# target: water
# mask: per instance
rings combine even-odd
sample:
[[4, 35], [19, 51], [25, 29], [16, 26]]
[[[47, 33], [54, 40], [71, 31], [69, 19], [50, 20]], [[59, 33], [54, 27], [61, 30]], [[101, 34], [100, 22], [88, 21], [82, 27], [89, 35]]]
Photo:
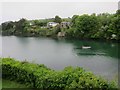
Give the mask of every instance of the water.
[[[3, 36], [2, 39], [2, 53], [0, 53], [1, 56], [4, 57], [10, 57], [15, 58], [22, 61], [23, 60], [29, 60], [29, 62], [39, 63], [40, 64], [44, 64], [50, 68], [53, 69], [57, 70], [61, 70], [65, 68], [64, 67], [68, 66], [72, 66], [76, 67], [77, 66], [82, 67], [87, 70], [90, 71], [94, 72], [94, 73], [103, 77], [110, 80], [115, 78], [116, 75], [117, 77], [118, 71], [118, 46], [120, 46], [116, 43], [101, 42], [95, 41], [91, 41], [73, 40], [58, 39], [31, 37], [25, 37], [7, 36]], [[84, 45], [88, 45], [91, 46], [91, 49], [82, 49], [80, 48]]]

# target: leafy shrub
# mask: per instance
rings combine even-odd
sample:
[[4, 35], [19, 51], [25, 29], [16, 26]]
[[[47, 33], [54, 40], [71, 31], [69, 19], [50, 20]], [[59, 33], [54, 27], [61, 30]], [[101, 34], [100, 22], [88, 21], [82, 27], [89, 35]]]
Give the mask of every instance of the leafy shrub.
[[63, 71], [55, 71], [48, 68], [42, 64], [43, 65], [34, 64], [26, 62], [20, 62], [15, 60], [11, 58], [2, 58], [2, 72], [3, 78], [12, 80], [16, 80], [18, 82], [23, 83], [32, 88], [38, 88], [47, 90], [51, 89], [58, 90], [70, 90], [68, 89], [74, 90], [78, 89], [79, 90], [82, 88], [86, 89], [84, 90], [91, 88], [98, 88], [106, 90], [111, 90], [111, 88], [115, 88], [117, 87], [113, 84], [106, 81], [101, 78], [97, 77], [90, 72], [86, 72], [83, 68], [78, 67], [74, 68], [70, 66], [65, 68]]

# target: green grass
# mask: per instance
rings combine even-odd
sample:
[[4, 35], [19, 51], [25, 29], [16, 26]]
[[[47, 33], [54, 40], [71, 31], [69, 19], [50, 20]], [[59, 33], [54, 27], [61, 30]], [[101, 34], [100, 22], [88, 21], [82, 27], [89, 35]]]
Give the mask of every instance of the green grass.
[[28, 87], [22, 84], [20, 84], [14, 81], [7, 80], [3, 79], [2, 82], [2, 88], [28, 88]]

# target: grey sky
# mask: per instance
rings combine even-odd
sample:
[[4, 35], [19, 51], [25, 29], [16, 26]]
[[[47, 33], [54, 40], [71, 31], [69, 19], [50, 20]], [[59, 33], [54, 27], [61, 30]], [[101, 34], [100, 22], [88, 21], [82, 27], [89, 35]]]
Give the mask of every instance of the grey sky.
[[118, 8], [118, 3], [116, 2], [3, 2], [2, 5], [2, 22], [0, 19], [0, 23], [6, 21], [13, 20], [11, 21], [18, 20], [21, 18], [32, 19], [49, 18], [51, 18], [55, 16], [55, 15], [59, 15], [61, 17], [71, 17], [76, 14], [80, 15], [83, 14], [101, 13], [106, 12], [111, 13], [115, 13]]

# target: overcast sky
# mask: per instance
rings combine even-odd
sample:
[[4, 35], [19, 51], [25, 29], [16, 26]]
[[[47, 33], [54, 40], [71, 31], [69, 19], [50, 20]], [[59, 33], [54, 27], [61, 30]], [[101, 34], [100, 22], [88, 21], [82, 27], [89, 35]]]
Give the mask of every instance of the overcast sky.
[[2, 5], [2, 12], [0, 13], [2, 16], [2, 20], [0, 20], [0, 24], [2, 22], [13, 20], [11, 21], [18, 20], [21, 18], [32, 19], [48, 18], [51, 18], [55, 16], [55, 15], [59, 15], [61, 17], [71, 17], [76, 14], [79, 15], [84, 14], [101, 13], [106, 12], [111, 13], [115, 13], [118, 8], [118, 2], [3, 2], [1, 3]]

